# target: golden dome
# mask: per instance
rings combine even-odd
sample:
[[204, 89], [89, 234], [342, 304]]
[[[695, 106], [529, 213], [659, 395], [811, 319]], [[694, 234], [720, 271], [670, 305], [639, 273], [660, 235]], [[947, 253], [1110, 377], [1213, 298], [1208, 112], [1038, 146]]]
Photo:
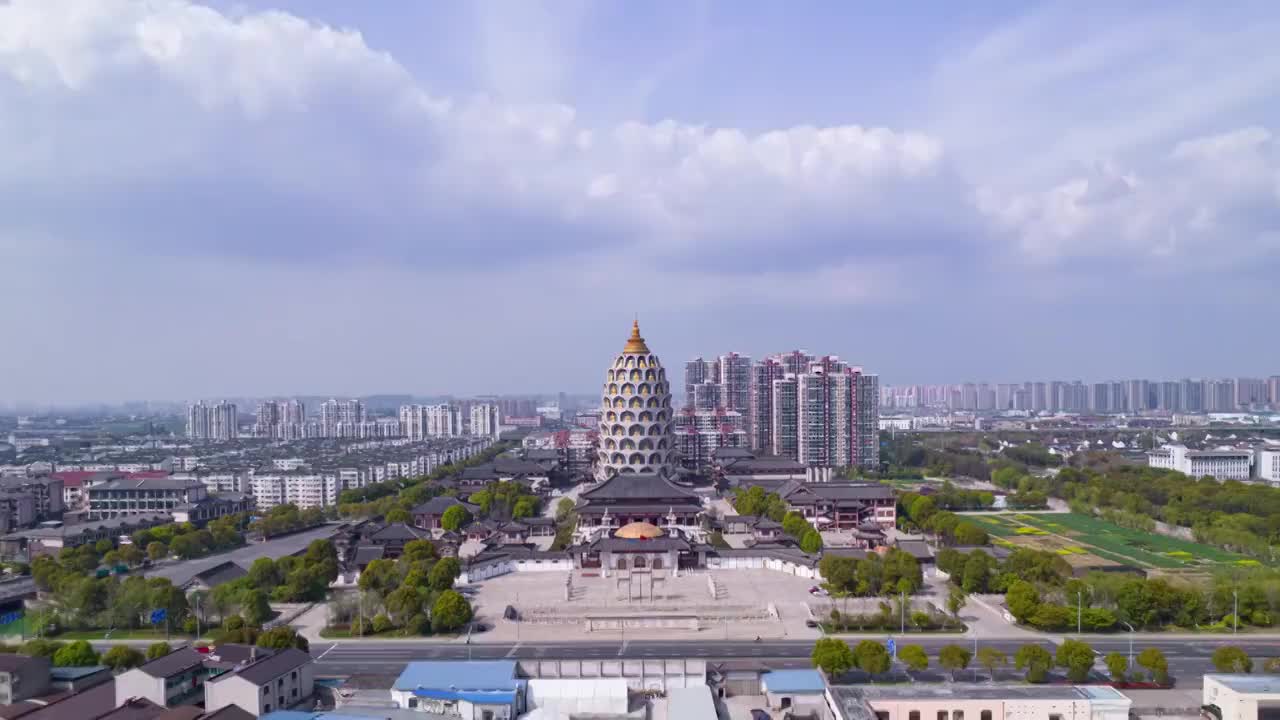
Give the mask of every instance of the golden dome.
[[650, 352], [643, 338], [640, 334], [637, 318], [633, 323], [632, 333], [624, 348], [623, 353], [628, 354], [647, 354]]
[[614, 533], [614, 537], [628, 539], [653, 539], [661, 537], [666, 534], [662, 529], [650, 523], [637, 521], [629, 523], [621, 527]]

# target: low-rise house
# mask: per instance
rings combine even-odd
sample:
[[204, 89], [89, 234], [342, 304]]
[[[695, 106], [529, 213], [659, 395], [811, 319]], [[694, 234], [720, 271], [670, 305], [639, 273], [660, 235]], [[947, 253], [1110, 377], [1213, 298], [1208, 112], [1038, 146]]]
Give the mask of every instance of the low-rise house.
[[48, 525], [10, 533], [0, 538], [0, 559], [26, 561], [43, 554], [56, 554], [64, 548], [74, 548], [103, 539], [117, 540], [130, 535], [138, 530], [171, 523], [172, 515], [165, 513], [138, 515], [70, 524]]
[[411, 513], [414, 526], [422, 529], [435, 530], [443, 529], [442, 520], [444, 513], [453, 506], [462, 506], [473, 518], [479, 515], [480, 510], [478, 506], [463, 502], [455, 497], [442, 495], [430, 499], [414, 508]]
[[282, 709], [291, 708], [310, 701], [314, 692], [314, 668], [309, 654], [295, 648], [288, 648], [268, 657], [256, 659], [210, 679], [204, 686], [206, 710], [212, 712], [233, 705], [256, 716]]
[[204, 700], [208, 708], [205, 687], [207, 682], [242, 667], [246, 667], [275, 655], [274, 651], [247, 645], [225, 644], [208, 648], [206, 653], [189, 646], [181, 648], [117, 676], [114, 684], [116, 703], [121, 704], [131, 698], [144, 698], [166, 708], [199, 703]]
[[0, 655], [0, 705], [6, 705], [45, 694], [50, 688], [50, 662], [48, 658], [5, 653]]

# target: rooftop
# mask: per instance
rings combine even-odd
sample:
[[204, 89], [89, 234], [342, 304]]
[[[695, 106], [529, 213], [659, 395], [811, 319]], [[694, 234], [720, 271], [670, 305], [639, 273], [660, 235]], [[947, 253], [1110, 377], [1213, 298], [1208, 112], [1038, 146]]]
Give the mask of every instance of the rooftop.
[[832, 686], [832, 693], [843, 703], [846, 699], [889, 700], [966, 700], [1010, 700], [1027, 699], [1050, 700], [1121, 700], [1127, 698], [1122, 693], [1108, 686], [1034, 685], [1007, 683], [963, 683]]
[[821, 693], [825, 691], [826, 685], [821, 674], [815, 670], [796, 669], [792, 670], [776, 670], [765, 673], [762, 678], [765, 689], [769, 692], [777, 693], [782, 692], [804, 692]]
[[224, 674], [210, 680], [215, 683], [220, 682], [232, 677], [239, 677], [259, 686], [263, 685], [280, 676], [311, 662], [311, 658], [309, 654], [295, 648], [289, 648], [242, 667], [238, 670]]
[[516, 664], [513, 660], [456, 662], [452, 661], [416, 661], [408, 663], [393, 685], [393, 689], [407, 691], [424, 688], [454, 690], [513, 691], [519, 688], [521, 682], [516, 677]]
[[1235, 692], [1245, 694], [1280, 694], [1280, 677], [1264, 675], [1238, 674], [1206, 674], [1205, 678], [1214, 680], [1227, 687]]

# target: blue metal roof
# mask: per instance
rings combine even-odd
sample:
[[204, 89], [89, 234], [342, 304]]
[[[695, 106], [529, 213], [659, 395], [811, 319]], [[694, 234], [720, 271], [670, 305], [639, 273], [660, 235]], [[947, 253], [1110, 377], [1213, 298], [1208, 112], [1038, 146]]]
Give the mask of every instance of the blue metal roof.
[[815, 670], [801, 669], [794, 670], [779, 670], [767, 672], [763, 676], [764, 686], [767, 692], [776, 693], [820, 693], [825, 691], [825, 683], [820, 673]]
[[498, 691], [450, 690], [419, 688], [412, 691], [416, 697], [446, 700], [463, 700], [475, 704], [494, 704], [509, 705], [515, 702], [515, 691]]
[[516, 677], [516, 665], [514, 661], [501, 660], [497, 661], [417, 661], [408, 663], [392, 688], [403, 691], [440, 690], [455, 692], [478, 692], [482, 694], [500, 691], [514, 692], [522, 686], [522, 682]]

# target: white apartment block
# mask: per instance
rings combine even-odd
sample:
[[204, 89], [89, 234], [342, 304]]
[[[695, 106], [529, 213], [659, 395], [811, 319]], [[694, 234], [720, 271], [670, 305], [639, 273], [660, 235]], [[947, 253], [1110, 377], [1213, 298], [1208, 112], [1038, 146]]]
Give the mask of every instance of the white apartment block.
[[478, 436], [495, 437], [499, 436], [500, 420], [498, 406], [494, 404], [480, 403], [472, 406], [470, 413], [470, 434]]
[[1248, 481], [1251, 477], [1254, 458], [1254, 452], [1249, 449], [1190, 450], [1185, 445], [1175, 444], [1166, 446], [1148, 453], [1148, 465], [1152, 467], [1175, 470], [1194, 478], [1210, 476], [1220, 481], [1231, 480]]
[[426, 436], [426, 418], [425, 407], [421, 405], [404, 405], [399, 408], [399, 419], [401, 435], [412, 441], [422, 441]]
[[424, 407], [426, 429], [425, 434], [429, 437], [453, 437], [461, 435], [463, 429], [461, 411], [458, 406], [446, 404], [429, 406]]
[[1257, 461], [1256, 466], [1258, 479], [1273, 484], [1280, 484], [1280, 446], [1270, 445], [1261, 447], [1257, 451]]
[[262, 511], [283, 504], [293, 504], [301, 509], [318, 508], [336, 504], [338, 491], [335, 477], [318, 473], [308, 472], [285, 472], [279, 473], [269, 472], [259, 475], [254, 475], [251, 481], [252, 492], [258, 509]]

